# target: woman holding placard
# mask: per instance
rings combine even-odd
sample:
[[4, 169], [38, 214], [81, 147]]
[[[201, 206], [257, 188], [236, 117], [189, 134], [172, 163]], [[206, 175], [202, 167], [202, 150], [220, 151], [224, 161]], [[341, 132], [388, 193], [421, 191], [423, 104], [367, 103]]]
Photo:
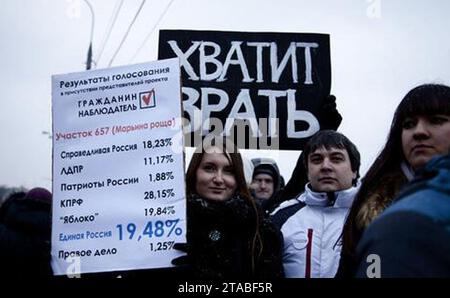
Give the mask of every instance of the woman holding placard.
[[224, 138], [212, 137], [207, 137], [196, 150], [189, 165], [186, 178], [187, 198], [187, 244], [177, 244], [176, 248], [186, 251], [187, 255], [176, 259], [172, 262], [177, 265], [188, 264], [193, 273], [192, 277], [201, 278], [266, 278], [283, 277], [283, 271], [281, 259], [282, 247], [282, 237], [279, 231], [264, 217], [263, 212], [257, 205], [249, 193], [245, 180], [241, 155], [234, 144]]

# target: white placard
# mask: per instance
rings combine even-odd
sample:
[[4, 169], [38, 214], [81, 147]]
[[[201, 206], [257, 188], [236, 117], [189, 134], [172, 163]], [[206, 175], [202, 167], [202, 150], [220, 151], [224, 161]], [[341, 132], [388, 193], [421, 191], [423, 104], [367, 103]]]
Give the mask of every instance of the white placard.
[[55, 275], [81, 273], [167, 267], [171, 266], [170, 261], [181, 254], [172, 248], [175, 242], [185, 242], [186, 217], [182, 127], [181, 122], [181, 93], [179, 60], [176, 58], [128, 66], [52, 76], [53, 151], [53, 211], [52, 234], [52, 264]]

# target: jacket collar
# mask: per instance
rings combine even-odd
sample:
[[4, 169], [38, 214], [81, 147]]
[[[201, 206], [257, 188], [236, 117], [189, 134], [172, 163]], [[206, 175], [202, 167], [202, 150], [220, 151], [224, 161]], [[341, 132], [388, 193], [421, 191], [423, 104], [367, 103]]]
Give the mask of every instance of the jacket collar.
[[407, 179], [408, 181], [412, 181], [414, 177], [415, 174], [411, 167], [404, 161], [400, 164], [401, 169], [403, 173]]
[[332, 206], [336, 208], [348, 208], [350, 207], [359, 188], [360, 184], [356, 186], [352, 186], [351, 188], [339, 191], [327, 193], [325, 192], [316, 192], [312, 190], [309, 182], [305, 187], [305, 191], [296, 199], [308, 205], [324, 207], [328, 206]]

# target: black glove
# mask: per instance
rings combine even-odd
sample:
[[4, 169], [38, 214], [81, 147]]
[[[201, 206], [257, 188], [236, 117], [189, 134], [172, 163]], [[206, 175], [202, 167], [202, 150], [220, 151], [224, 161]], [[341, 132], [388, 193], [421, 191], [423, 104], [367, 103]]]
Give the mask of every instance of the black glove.
[[337, 130], [342, 121], [342, 117], [338, 111], [336, 105], [336, 97], [333, 95], [328, 95], [323, 101], [322, 105], [317, 113], [317, 117], [320, 124], [320, 130]]
[[217, 272], [211, 265], [208, 261], [211, 259], [207, 257], [203, 257], [199, 254], [194, 252], [195, 250], [189, 244], [183, 243], [175, 243], [173, 248], [183, 252], [186, 252], [187, 254], [176, 258], [171, 261], [172, 264], [176, 266], [177, 270], [179, 270], [185, 279], [212, 279], [220, 277], [221, 271]]
[[189, 253], [189, 244], [185, 243], [175, 243], [173, 247], [173, 248], [182, 252], [186, 253], [186, 254], [176, 258], [171, 261], [172, 265], [178, 266], [180, 267], [191, 266], [192, 264], [192, 259]]

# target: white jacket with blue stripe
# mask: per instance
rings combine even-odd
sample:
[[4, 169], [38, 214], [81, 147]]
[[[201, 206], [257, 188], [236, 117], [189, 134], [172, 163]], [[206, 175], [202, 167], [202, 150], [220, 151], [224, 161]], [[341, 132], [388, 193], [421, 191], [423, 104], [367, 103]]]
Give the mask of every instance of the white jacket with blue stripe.
[[286, 276], [292, 278], [296, 277], [300, 278], [309, 277], [329, 278], [334, 277], [337, 271], [339, 263], [341, 248], [339, 241], [343, 226], [348, 212], [359, 187], [352, 187], [348, 189], [331, 193], [322, 193], [311, 191], [309, 183], [305, 188], [305, 192], [298, 197], [282, 203], [272, 214], [272, 219], [275, 224], [279, 226], [283, 235], [284, 241], [283, 264]]

